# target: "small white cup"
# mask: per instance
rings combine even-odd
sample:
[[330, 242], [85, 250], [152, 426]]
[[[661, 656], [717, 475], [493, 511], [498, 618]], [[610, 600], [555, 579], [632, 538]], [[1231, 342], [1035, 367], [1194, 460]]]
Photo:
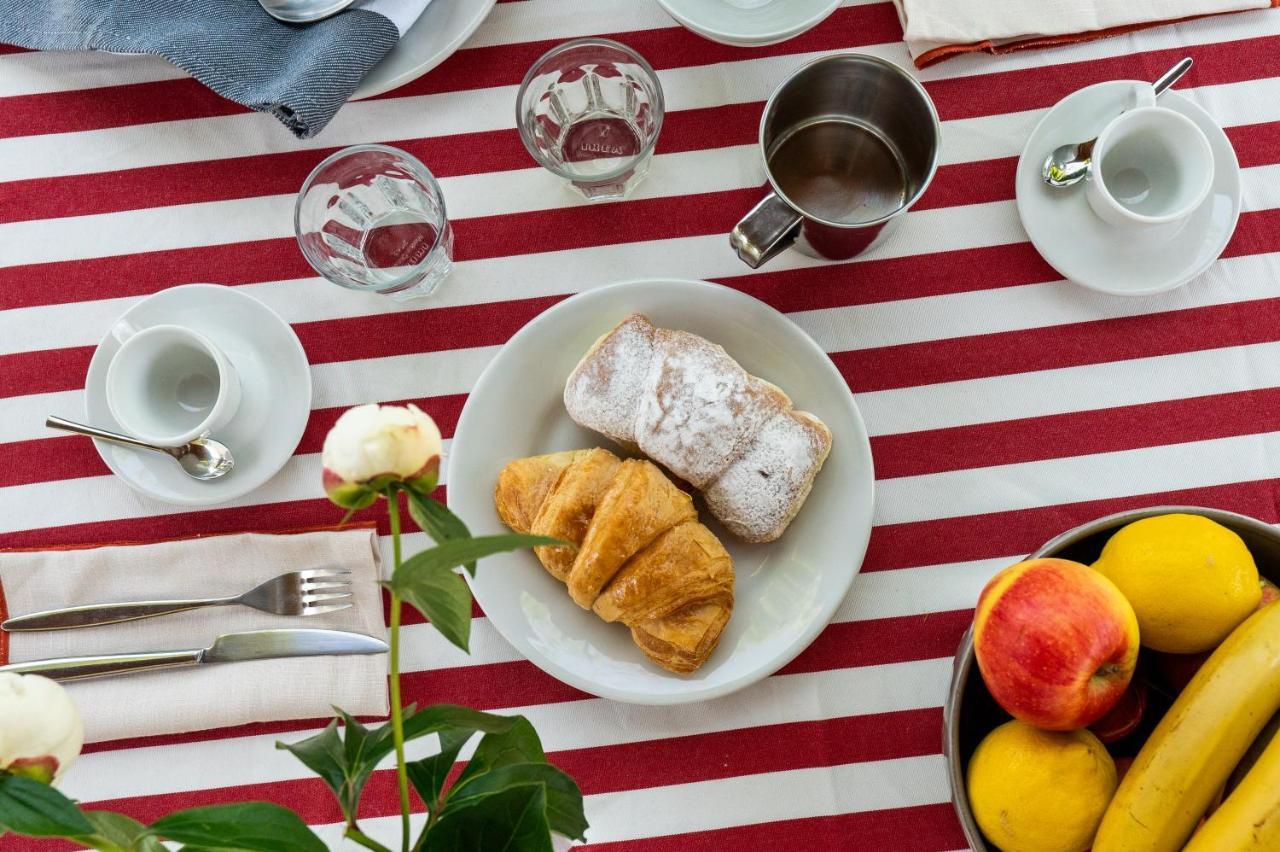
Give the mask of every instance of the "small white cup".
[[1138, 229], [1173, 223], [1187, 218], [1206, 198], [1211, 188], [1214, 172], [1213, 154], [1206, 136], [1192, 120], [1181, 113], [1158, 106], [1151, 85], [1139, 84], [1134, 89], [1135, 106], [1112, 120], [1097, 137], [1087, 178], [1086, 197], [1095, 214], [1107, 223], [1120, 228]]
[[202, 334], [177, 325], [157, 325], [139, 329], [123, 321], [111, 331], [122, 344], [108, 367], [105, 390], [109, 409], [118, 423], [134, 436], [158, 445], [177, 446], [222, 428], [235, 416], [241, 397], [240, 383], [234, 367], [224, 353]]

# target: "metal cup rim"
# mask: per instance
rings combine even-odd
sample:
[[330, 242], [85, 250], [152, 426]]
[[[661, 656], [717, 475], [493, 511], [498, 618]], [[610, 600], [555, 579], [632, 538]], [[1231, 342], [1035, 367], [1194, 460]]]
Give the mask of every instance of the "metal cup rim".
[[[870, 54], [854, 52], [843, 52], [813, 59], [798, 67], [776, 86], [767, 100], [761, 115], [758, 133], [758, 146], [764, 161], [765, 175], [774, 193], [798, 214], [808, 220], [837, 229], [852, 230], [877, 227], [908, 211], [926, 192], [936, 173], [940, 158], [941, 142], [941, 123], [935, 105], [920, 81], [897, 64]], [[850, 59], [879, 65], [907, 81], [922, 99], [930, 114], [935, 144], [932, 158], [924, 179], [915, 193], [901, 206], [873, 220], [855, 223], [843, 223], [811, 214], [791, 199], [776, 182], [768, 165], [768, 156], [765, 150], [765, 133], [766, 123], [784, 89], [797, 77], [813, 66]]]

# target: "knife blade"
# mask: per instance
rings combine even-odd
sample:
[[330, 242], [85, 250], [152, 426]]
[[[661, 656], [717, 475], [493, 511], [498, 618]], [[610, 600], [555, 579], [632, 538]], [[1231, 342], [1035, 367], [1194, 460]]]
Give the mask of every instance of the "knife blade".
[[385, 653], [389, 648], [382, 640], [360, 633], [316, 628], [285, 628], [220, 634], [208, 648], [63, 658], [23, 662], [0, 667], [0, 672], [42, 675], [61, 682], [168, 668], [290, 657], [324, 656]]

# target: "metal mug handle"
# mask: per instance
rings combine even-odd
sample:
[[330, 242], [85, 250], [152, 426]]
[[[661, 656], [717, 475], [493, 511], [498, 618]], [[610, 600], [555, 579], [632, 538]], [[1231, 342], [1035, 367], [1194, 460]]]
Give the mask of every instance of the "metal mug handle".
[[730, 243], [741, 260], [753, 269], [758, 268], [792, 245], [799, 236], [803, 217], [772, 191], [735, 225], [730, 234]]

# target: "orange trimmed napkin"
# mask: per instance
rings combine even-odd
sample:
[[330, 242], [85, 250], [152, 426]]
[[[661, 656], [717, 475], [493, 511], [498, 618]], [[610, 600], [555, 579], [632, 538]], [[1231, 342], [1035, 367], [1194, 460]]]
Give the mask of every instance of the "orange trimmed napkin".
[[963, 0], [893, 0], [901, 20], [908, 49], [918, 69], [959, 54], [980, 51], [996, 53], [1092, 40], [1211, 15], [1280, 6], [1280, 0], [1094, 0], [983, 0], [974, 3]]
[[[245, 592], [261, 581], [289, 571], [326, 567], [352, 571], [352, 608], [308, 617], [278, 616], [244, 607], [216, 607], [112, 625], [66, 630], [0, 634], [0, 664], [55, 657], [207, 647], [220, 633], [286, 627], [330, 628], [365, 633], [385, 640], [376, 532], [366, 527], [284, 534], [232, 534], [135, 545], [116, 545], [43, 551], [0, 551], [0, 619], [59, 607], [121, 601], [223, 596]], [[328, 717], [334, 704], [357, 716], [383, 716], [388, 711], [386, 654], [362, 656], [296, 658], [201, 666], [66, 683], [83, 717], [87, 742], [184, 732], [259, 722]]]

